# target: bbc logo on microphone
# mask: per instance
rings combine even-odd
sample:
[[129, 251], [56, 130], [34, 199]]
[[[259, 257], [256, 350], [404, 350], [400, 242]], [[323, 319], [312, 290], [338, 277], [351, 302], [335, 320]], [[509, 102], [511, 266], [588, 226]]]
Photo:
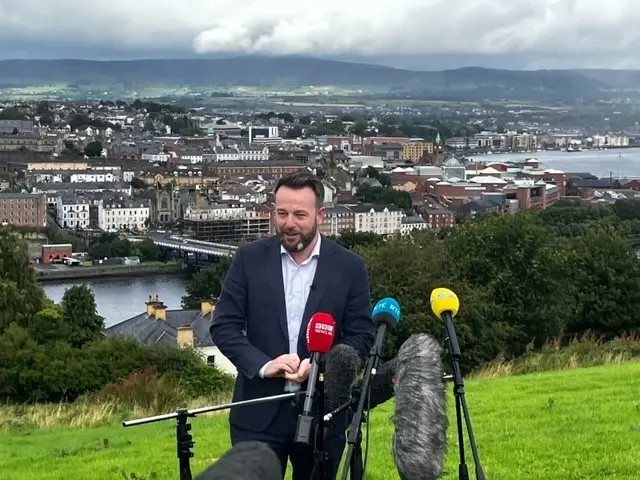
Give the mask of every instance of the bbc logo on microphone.
[[315, 333], [319, 334], [328, 335], [333, 335], [334, 333], [334, 325], [324, 324], [320, 323], [316, 323], [315, 326]]

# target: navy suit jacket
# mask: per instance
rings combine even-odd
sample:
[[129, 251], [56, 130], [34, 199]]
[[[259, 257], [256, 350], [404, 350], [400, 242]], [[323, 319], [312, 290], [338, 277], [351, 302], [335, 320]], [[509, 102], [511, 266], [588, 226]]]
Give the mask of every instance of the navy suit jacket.
[[[261, 379], [258, 371], [269, 361], [281, 355], [289, 353], [288, 331], [281, 260], [280, 239], [275, 236], [241, 246], [237, 251], [227, 275], [216, 306], [210, 331], [213, 342], [238, 369], [233, 398], [234, 402], [284, 393], [285, 379]], [[354, 347], [363, 358], [367, 356], [374, 340], [369, 280], [365, 263], [362, 257], [323, 237], [312, 289], [309, 293], [299, 335], [298, 354], [301, 360], [310, 357], [306, 343], [306, 329], [311, 316], [317, 312], [331, 313], [336, 322], [337, 330], [333, 345], [343, 343]], [[279, 401], [231, 408], [230, 423], [246, 430], [261, 432], [266, 430], [278, 411]]]

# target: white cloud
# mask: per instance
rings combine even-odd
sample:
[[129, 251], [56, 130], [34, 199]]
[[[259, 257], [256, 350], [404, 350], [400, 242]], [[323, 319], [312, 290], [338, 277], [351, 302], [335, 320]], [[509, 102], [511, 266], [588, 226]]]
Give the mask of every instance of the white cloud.
[[629, 0], [479, 0], [268, 0], [110, 0], [106, 2], [90, 0], [0, 0], [0, 30], [2, 37], [53, 43], [71, 38], [77, 42], [97, 48], [140, 49], [163, 49], [180, 47], [204, 54], [222, 52], [286, 54], [355, 55], [424, 54], [530, 55], [533, 63], [561, 54], [565, 57], [598, 58], [611, 62], [611, 66], [636, 64], [635, 54], [640, 48], [640, 2]]

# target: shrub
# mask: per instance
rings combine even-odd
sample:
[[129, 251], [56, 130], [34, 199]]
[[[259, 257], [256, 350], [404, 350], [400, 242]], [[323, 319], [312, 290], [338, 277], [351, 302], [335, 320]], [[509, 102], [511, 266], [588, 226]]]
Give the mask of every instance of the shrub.
[[[163, 383], [162, 387], [173, 385], [183, 391], [185, 395], [198, 396], [225, 392], [229, 390], [232, 381], [229, 376], [205, 364], [195, 351], [167, 346], [145, 346], [133, 339], [115, 338], [101, 338], [79, 349], [59, 341], [46, 344], [38, 344], [27, 330], [13, 323], [0, 338], [0, 398], [15, 402], [48, 402], [73, 401], [81, 395], [101, 391], [106, 385], [119, 383], [129, 378], [132, 373], [145, 371], [146, 367], [152, 367]], [[143, 378], [129, 379], [132, 383]]]
[[640, 337], [636, 335], [628, 335], [606, 342], [600, 337], [588, 333], [581, 337], [576, 337], [566, 344], [559, 338], [546, 343], [539, 352], [531, 349], [521, 357], [509, 361], [499, 358], [481, 368], [474, 376], [492, 377], [523, 374], [583, 367], [589, 367], [610, 364], [619, 364], [640, 359]]
[[109, 383], [89, 398], [96, 404], [105, 403], [117, 403], [120, 407], [133, 409], [140, 407], [155, 412], [162, 412], [174, 410], [185, 405], [187, 400], [185, 393], [176, 382], [172, 381], [168, 376], [161, 376], [155, 366], [148, 366], [144, 370], [131, 373], [127, 378], [118, 383]]

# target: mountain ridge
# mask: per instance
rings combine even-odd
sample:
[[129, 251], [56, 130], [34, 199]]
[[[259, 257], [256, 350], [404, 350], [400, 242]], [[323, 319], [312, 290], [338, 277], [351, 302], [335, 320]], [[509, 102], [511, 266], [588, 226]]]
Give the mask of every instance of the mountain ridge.
[[379, 65], [299, 56], [237, 56], [211, 59], [160, 59], [116, 60], [52, 59], [40, 60], [22, 59], [0, 60], [0, 85], [34, 86], [60, 83], [76, 85], [123, 85], [131, 87], [160, 85], [183, 86], [257, 87], [360, 86], [374, 87], [382, 91], [457, 97], [462, 100], [487, 98], [520, 99], [526, 98], [554, 101], [565, 99], [596, 98], [604, 92], [616, 89], [640, 89], [640, 71], [595, 69], [565, 70], [550, 69], [540, 70], [516, 70], [468, 67], [438, 71], [411, 70]]

